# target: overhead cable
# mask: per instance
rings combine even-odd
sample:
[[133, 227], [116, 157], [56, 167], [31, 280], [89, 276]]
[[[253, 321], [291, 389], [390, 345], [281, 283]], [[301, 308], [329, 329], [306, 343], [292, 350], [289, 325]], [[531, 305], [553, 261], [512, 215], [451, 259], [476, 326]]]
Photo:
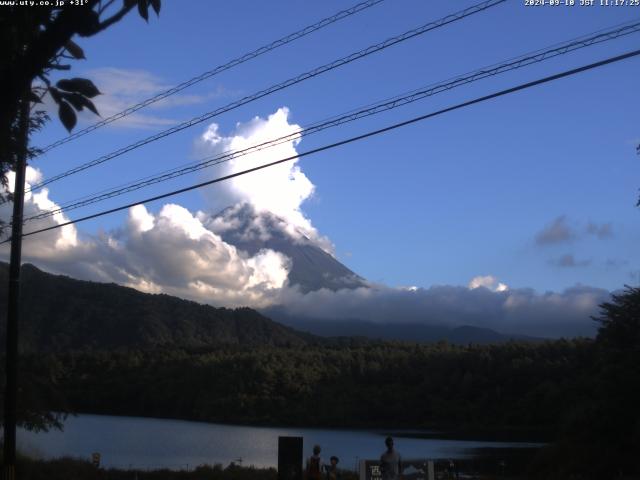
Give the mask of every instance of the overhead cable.
[[640, 31], [640, 20], [593, 33], [544, 49], [529, 53], [437, 83], [355, 110], [304, 127], [289, 134], [238, 150], [229, 150], [216, 155], [207, 157], [195, 162], [134, 181], [121, 186], [106, 190], [68, 202], [50, 210], [25, 218], [25, 222], [44, 218], [60, 213], [69, 211], [135, 191], [145, 187], [175, 178], [207, 168], [253, 153], [331, 128], [415, 102], [448, 90], [486, 78], [544, 61], [580, 49]]
[[507, 0], [487, 0], [480, 3], [408, 31], [319, 67], [296, 76], [238, 100], [165, 130], [73, 168], [43, 181], [32, 186], [27, 192], [32, 191], [113, 159], [133, 150], [203, 122], [212, 118], [309, 79], [315, 77], [392, 46], [464, 18], [483, 11], [505, 2]]
[[[23, 233], [22, 238], [78, 223], [127, 209], [137, 205], [156, 201], [251, 173], [289, 161], [308, 156], [385, 133], [450, 112], [540, 85], [640, 55], [640, 49], [559, 73], [480, 97], [446, 108], [407, 120], [379, 129], [355, 136], [330, 144], [238, 172], [151, 197], [143, 199], [76, 219], [26, 233]], [[0, 244], [10, 242], [10, 238], [0, 242]]]
[[194, 77], [127, 108], [121, 111], [82, 129], [66, 137], [60, 139], [40, 149], [40, 155], [55, 148], [85, 135], [102, 127], [134, 113], [141, 109], [146, 107], [216, 75], [260, 56], [308, 35], [325, 27], [383, 2], [385, 0], [368, 0], [357, 4], [348, 9], [340, 11], [333, 15], [263, 46]]

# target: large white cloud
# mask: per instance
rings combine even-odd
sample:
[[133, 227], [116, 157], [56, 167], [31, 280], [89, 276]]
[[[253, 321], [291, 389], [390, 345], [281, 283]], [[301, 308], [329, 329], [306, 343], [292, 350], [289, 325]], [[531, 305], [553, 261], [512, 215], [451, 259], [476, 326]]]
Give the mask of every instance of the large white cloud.
[[[36, 235], [25, 237], [23, 244], [23, 260], [34, 263], [52, 272], [67, 274], [76, 278], [114, 282], [152, 293], [166, 293], [215, 305], [236, 306], [266, 306], [273, 302], [287, 282], [289, 259], [280, 253], [264, 249], [252, 257], [223, 241], [217, 234], [206, 228], [198, 218], [179, 205], [166, 204], [156, 216], [148, 212], [143, 205], [130, 208], [128, 220], [121, 229], [95, 236], [80, 237], [74, 224]], [[47, 190], [25, 196], [25, 217], [56, 208], [56, 204], [49, 199]], [[61, 224], [68, 220], [63, 214], [26, 223], [25, 232]], [[29, 183], [40, 181], [40, 173], [29, 167], [27, 178]], [[0, 206], [0, 216], [6, 220], [10, 218], [11, 205], [7, 203]], [[4, 243], [0, 248], [0, 255], [8, 259], [9, 245]]]
[[[76, 255], [86, 247], [79, 243], [77, 230], [74, 225], [68, 225], [63, 227], [36, 235], [24, 237], [23, 244], [23, 253], [35, 260], [42, 260], [58, 256], [62, 261]], [[29, 192], [25, 193], [24, 212], [24, 219], [46, 211], [58, 209], [58, 205], [49, 198], [49, 192], [46, 187], [35, 193]], [[57, 213], [51, 217], [44, 219], [30, 221], [26, 223], [23, 229], [24, 233], [68, 222], [68, 218], [63, 213]], [[38, 170], [28, 166], [26, 172], [26, 185], [38, 184], [42, 179], [42, 175]], [[0, 218], [8, 223], [11, 219], [13, 204], [8, 202], [0, 205]], [[9, 192], [13, 193], [15, 180], [14, 171], [7, 174]], [[4, 243], [0, 248], [0, 252], [7, 253], [10, 245]], [[11, 233], [7, 228], [6, 237]]]
[[244, 306], [269, 304], [286, 284], [290, 260], [280, 253], [265, 249], [250, 257], [222, 240], [218, 235], [209, 230], [190, 212], [179, 205], [166, 204], [155, 217], [142, 204], [131, 209], [127, 227], [110, 235], [100, 242], [100, 258], [105, 259], [112, 277], [121, 276], [122, 282], [142, 290], [162, 292], [217, 305]]
[[[291, 235], [304, 235], [326, 251], [332, 253], [334, 248], [329, 240], [319, 234], [310, 221], [301, 210], [302, 203], [313, 195], [315, 187], [301, 169], [295, 159], [248, 174], [239, 176], [215, 185], [204, 191], [211, 211], [216, 212], [241, 203], [250, 203], [257, 211], [269, 211], [284, 219], [289, 226]], [[270, 148], [254, 151], [248, 154], [234, 158], [219, 165], [206, 173], [206, 179], [228, 175], [269, 163], [280, 159], [297, 156], [296, 148], [300, 140], [300, 126], [288, 122], [289, 110], [284, 106], [265, 119], [256, 117], [245, 123], [238, 123], [234, 132], [227, 136], [222, 134], [217, 124], [211, 124], [197, 141], [195, 150], [199, 157], [215, 156], [225, 152], [243, 150], [279, 138], [290, 135], [290, 140]]]

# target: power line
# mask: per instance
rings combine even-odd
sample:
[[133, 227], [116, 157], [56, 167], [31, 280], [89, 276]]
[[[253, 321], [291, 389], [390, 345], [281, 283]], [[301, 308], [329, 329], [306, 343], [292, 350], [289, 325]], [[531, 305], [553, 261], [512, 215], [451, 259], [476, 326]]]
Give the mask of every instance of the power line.
[[350, 63], [354, 61], [385, 49], [397, 44], [472, 15], [478, 13], [505, 2], [507, 0], [486, 0], [480, 3], [408, 31], [319, 67], [289, 79], [212, 111], [206, 113], [115, 151], [54, 176], [31, 187], [28, 192], [38, 189], [49, 184], [105, 162], [140, 147], [203, 122], [221, 114], [237, 108], [281, 90]]
[[[56, 225], [36, 230], [22, 235], [24, 237], [60, 228], [127, 209], [137, 205], [156, 201], [227, 180], [296, 159], [318, 153], [378, 135], [456, 110], [543, 84], [617, 62], [640, 55], [640, 49], [630, 52], [549, 76], [467, 101], [456, 105], [372, 131], [327, 145], [310, 150], [265, 164], [194, 185], [144, 199]], [[0, 242], [2, 244], [9, 242], [10, 238]]]
[[439, 83], [434, 83], [420, 89], [355, 110], [304, 127], [289, 134], [238, 150], [230, 150], [195, 162], [134, 181], [121, 186], [99, 192], [61, 205], [54, 209], [28, 217], [25, 222], [49, 217], [59, 213], [66, 212], [141, 189], [148, 186], [175, 178], [226, 162], [230, 160], [282, 144], [297, 138], [309, 135], [363, 118], [400, 107], [445, 91], [483, 79], [537, 63], [583, 48], [611, 40], [640, 31], [640, 21], [627, 23], [579, 37], [546, 49], [540, 49], [503, 62], [479, 69]]
[[93, 124], [42, 148], [41, 153], [45, 153], [59, 146], [83, 136], [99, 128], [129, 115], [158, 101], [173, 95], [191, 86], [201, 82], [223, 72], [299, 39], [332, 24], [383, 2], [385, 0], [367, 0], [348, 9], [340, 11], [331, 16], [263, 46], [183, 82], [141, 102], [131, 106], [122, 111]]

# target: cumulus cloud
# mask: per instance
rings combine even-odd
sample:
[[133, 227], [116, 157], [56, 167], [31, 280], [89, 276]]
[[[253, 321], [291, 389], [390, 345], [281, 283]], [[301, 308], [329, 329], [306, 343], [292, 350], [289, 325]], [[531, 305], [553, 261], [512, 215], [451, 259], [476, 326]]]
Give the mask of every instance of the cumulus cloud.
[[224, 241], [217, 235], [208, 229], [188, 210], [176, 204], [166, 204], [156, 216], [148, 212], [144, 206], [139, 205], [130, 210], [127, 228], [112, 234], [100, 242], [100, 258], [107, 259], [110, 276], [120, 276], [120, 282], [145, 291], [159, 291], [218, 305], [267, 305], [286, 283], [290, 260], [280, 253], [265, 249], [250, 257]]
[[569, 241], [575, 238], [575, 233], [569, 224], [565, 215], [561, 215], [555, 219], [535, 235], [535, 243], [540, 246], [564, 243]]
[[508, 290], [508, 286], [505, 284], [498, 281], [497, 278], [491, 275], [485, 276], [476, 276], [469, 282], [468, 287], [470, 289], [474, 289], [478, 288], [483, 287], [495, 292], [500, 292]]
[[[313, 195], [315, 188], [313, 184], [302, 171], [296, 159], [255, 172], [236, 177], [207, 189], [205, 195], [211, 211], [216, 212], [228, 207], [244, 203], [248, 203], [258, 211], [268, 211], [285, 220], [292, 235], [303, 235], [329, 253], [333, 253], [334, 247], [326, 237], [321, 236], [301, 210], [302, 203]], [[284, 158], [297, 156], [296, 148], [300, 140], [300, 126], [289, 122], [289, 109], [282, 107], [266, 118], [255, 117], [246, 123], [238, 123], [233, 133], [226, 136], [221, 132], [218, 124], [211, 124], [198, 140], [195, 149], [198, 156], [214, 156], [225, 152], [245, 149], [283, 136], [292, 135], [291, 140], [276, 146], [258, 151], [227, 161], [214, 170], [208, 171], [206, 179], [228, 175], [269, 163]]]
[[[101, 235], [80, 237], [74, 224], [25, 238], [23, 244], [23, 259], [55, 273], [67, 274], [77, 278], [117, 283], [152, 293], [166, 293], [215, 305], [234, 306], [265, 306], [273, 303], [286, 283], [290, 262], [286, 256], [272, 250], [263, 249], [251, 256], [224, 242], [217, 234], [206, 228], [196, 216], [179, 205], [166, 204], [156, 216], [140, 205], [130, 209], [127, 222], [122, 228]], [[38, 193], [25, 195], [25, 217], [58, 207], [48, 197], [48, 191], [44, 189]], [[60, 224], [68, 220], [61, 213], [51, 217], [26, 223], [25, 232]], [[27, 178], [29, 183], [40, 181], [39, 172], [29, 167]], [[3, 204], [0, 209], [3, 220], [10, 218], [11, 204]], [[0, 245], [0, 255], [8, 259], [9, 245]]]
[[591, 260], [577, 260], [573, 254], [565, 254], [560, 257], [556, 259], [551, 260], [550, 263], [555, 266], [559, 267], [568, 268], [583, 267], [591, 265]]
[[[58, 229], [31, 236], [25, 237], [23, 241], [23, 255], [28, 255], [35, 260], [42, 260], [56, 256], [62, 261], [69, 258], [86, 247], [79, 242], [77, 230], [74, 225], [68, 225]], [[25, 193], [24, 210], [24, 217], [26, 218], [43, 212], [57, 209], [58, 205], [49, 198], [49, 191], [46, 187], [36, 192], [29, 192]], [[67, 222], [68, 218], [63, 213], [58, 213], [48, 218], [26, 222], [23, 228], [24, 233], [61, 224]], [[32, 185], [42, 180], [42, 175], [38, 170], [28, 166], [26, 172], [26, 186]], [[0, 205], [0, 217], [7, 223], [11, 220], [13, 204], [8, 202]], [[9, 193], [14, 191], [15, 172], [8, 172], [7, 176]], [[10, 244], [2, 244], [0, 248], [0, 253], [8, 254]], [[11, 232], [7, 231], [7, 235]]]

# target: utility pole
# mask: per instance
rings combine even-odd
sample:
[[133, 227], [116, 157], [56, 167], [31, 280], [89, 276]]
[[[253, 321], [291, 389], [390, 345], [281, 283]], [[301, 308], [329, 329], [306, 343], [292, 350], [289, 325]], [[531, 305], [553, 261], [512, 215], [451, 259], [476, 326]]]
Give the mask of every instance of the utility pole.
[[19, 302], [21, 259], [24, 196], [29, 130], [30, 102], [28, 93], [30, 89], [30, 85], [26, 93], [22, 95], [18, 131], [18, 149], [15, 168], [15, 181], [13, 197], [13, 208], [8, 293], [8, 304], [6, 334], [6, 377], [4, 403], [4, 480], [15, 480], [16, 445], [17, 401], [18, 328], [19, 320]]

